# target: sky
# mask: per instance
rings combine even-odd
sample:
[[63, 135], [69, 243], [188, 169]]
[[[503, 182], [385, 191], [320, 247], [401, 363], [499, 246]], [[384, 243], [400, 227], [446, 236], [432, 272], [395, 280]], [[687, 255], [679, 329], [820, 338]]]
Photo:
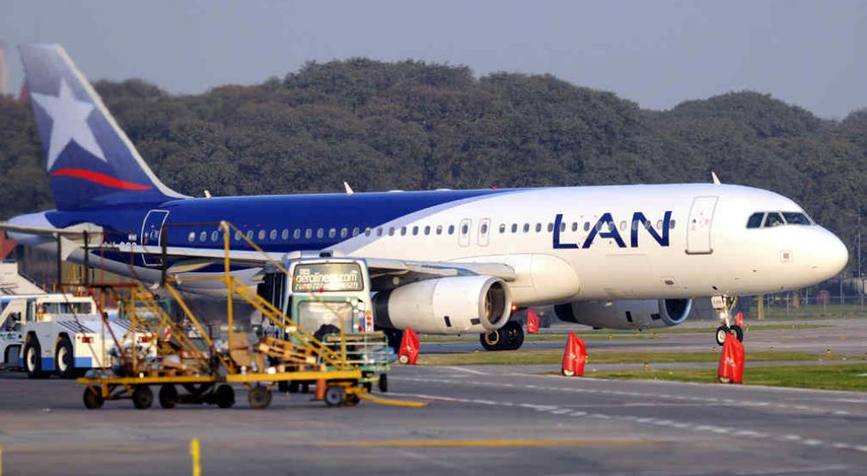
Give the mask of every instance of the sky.
[[826, 118], [842, 119], [851, 111], [867, 107], [867, 1], [627, 1], [531, 1], [493, 0], [461, 1], [286, 1], [154, 0], [78, 1], [2, 0], [0, 7], [0, 39], [9, 46], [10, 87], [15, 92], [20, 86], [22, 72], [15, 45], [30, 42], [61, 43], [90, 80], [142, 78], [174, 94], [200, 93], [222, 84], [253, 84], [300, 69], [305, 62], [362, 57], [388, 61], [410, 59], [469, 66], [477, 76], [499, 71], [539, 74], [548, 73], [575, 84], [610, 91], [650, 109], [669, 109], [683, 101], [748, 89], [765, 93]]

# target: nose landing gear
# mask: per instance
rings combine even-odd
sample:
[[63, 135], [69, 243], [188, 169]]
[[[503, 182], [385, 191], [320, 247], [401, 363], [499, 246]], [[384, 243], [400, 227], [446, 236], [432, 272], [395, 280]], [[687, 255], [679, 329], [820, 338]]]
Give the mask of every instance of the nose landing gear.
[[716, 341], [718, 345], [723, 346], [727, 335], [731, 333], [742, 343], [745, 336], [743, 330], [739, 325], [733, 323], [731, 312], [737, 302], [737, 296], [720, 295], [711, 297], [711, 302], [714, 309], [718, 314], [721, 324], [717, 329], [715, 335]]

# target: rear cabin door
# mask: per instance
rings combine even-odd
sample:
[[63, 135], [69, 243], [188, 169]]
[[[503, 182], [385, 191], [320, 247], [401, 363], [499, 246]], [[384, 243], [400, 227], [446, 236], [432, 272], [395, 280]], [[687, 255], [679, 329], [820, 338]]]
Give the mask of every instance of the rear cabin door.
[[713, 252], [711, 240], [711, 232], [713, 217], [718, 198], [715, 196], [708, 196], [704, 197], [695, 197], [690, 211], [687, 232], [687, 237], [686, 254], [709, 254]]
[[142, 257], [145, 266], [162, 266], [162, 258], [159, 253], [161, 252], [160, 248], [164, 237], [162, 231], [169, 212], [165, 210], [150, 210], [143, 221], [140, 240], [141, 246], [149, 246], [149, 251], [157, 254], [143, 254]]

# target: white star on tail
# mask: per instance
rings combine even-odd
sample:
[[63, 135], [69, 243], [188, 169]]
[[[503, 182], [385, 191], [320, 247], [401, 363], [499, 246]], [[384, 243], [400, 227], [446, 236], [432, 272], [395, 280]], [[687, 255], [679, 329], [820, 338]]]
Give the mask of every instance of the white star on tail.
[[52, 119], [52, 125], [48, 156], [47, 169], [51, 170], [54, 163], [59, 155], [73, 139], [80, 146], [99, 159], [106, 161], [103, 152], [86, 121], [94, 107], [91, 103], [77, 100], [65, 81], [61, 78], [58, 96], [45, 95], [31, 92], [31, 96]]

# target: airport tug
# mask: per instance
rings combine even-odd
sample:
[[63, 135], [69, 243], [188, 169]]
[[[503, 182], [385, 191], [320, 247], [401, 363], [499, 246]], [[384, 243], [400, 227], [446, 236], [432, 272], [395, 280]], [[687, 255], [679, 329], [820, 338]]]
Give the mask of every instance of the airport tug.
[[[172, 277], [167, 277], [161, 287], [184, 314], [182, 320], [175, 319], [159, 305], [152, 291], [138, 284], [124, 304], [133, 327], [144, 329], [154, 336], [150, 355], [136, 348], [118, 352], [110, 370], [90, 372], [77, 382], [86, 386], [83, 397], [86, 408], [99, 409], [105, 401], [130, 398], [136, 408], [147, 409], [155, 399], [150, 386], [159, 386], [158, 401], [163, 408], [171, 408], [179, 404], [214, 404], [221, 408], [231, 407], [236, 401], [232, 384], [241, 384], [247, 388], [250, 407], [257, 409], [268, 407], [272, 398], [272, 388], [280, 383], [297, 386], [315, 384], [317, 396], [329, 406], [355, 406], [362, 399], [401, 406], [423, 406], [414, 402], [388, 400], [369, 394], [375, 383], [383, 392], [387, 387], [385, 375], [390, 368], [386, 335], [373, 331], [368, 272], [364, 260], [297, 257], [280, 263], [270, 262], [256, 291], [245, 285], [232, 275], [228, 251], [230, 234], [239, 230], [224, 221], [219, 225], [224, 235], [225, 256], [222, 282], [227, 288], [226, 339], [212, 337], [203, 323], [179, 293]], [[246, 302], [261, 314], [263, 322], [259, 335], [235, 330], [232, 302], [236, 299]], [[248, 245], [264, 254], [256, 244], [248, 240]]]

